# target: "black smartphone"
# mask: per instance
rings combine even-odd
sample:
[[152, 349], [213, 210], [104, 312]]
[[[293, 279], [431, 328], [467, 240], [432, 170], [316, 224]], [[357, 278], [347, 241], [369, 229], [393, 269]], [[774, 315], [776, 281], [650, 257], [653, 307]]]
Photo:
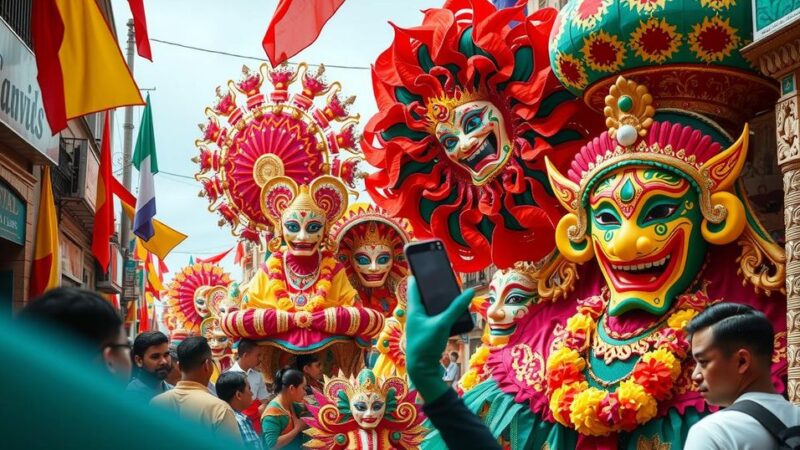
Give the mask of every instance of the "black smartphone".
[[[428, 315], [436, 315], [446, 310], [449, 305], [461, 292], [443, 244], [441, 240], [428, 240], [406, 244], [404, 251], [412, 273], [415, 278], [421, 297], [422, 302]], [[474, 322], [467, 308], [450, 329], [450, 336], [467, 333], [474, 328]]]

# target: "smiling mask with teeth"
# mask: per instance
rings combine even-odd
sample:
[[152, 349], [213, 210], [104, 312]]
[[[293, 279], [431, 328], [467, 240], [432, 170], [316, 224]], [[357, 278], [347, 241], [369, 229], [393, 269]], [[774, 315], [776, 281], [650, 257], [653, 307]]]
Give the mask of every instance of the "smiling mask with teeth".
[[659, 314], [669, 308], [672, 299], [687, 289], [702, 265], [707, 246], [701, 232], [702, 215], [698, 207], [698, 196], [687, 180], [665, 171], [647, 167], [617, 169], [599, 182], [589, 198], [589, 222], [597, 259], [610, 291], [609, 314], [617, 315], [632, 309], [640, 309]]
[[512, 146], [505, 127], [501, 111], [491, 101], [470, 101], [450, 109], [446, 106], [437, 105], [441, 111], [435, 129], [435, 135], [449, 159], [469, 173], [473, 183], [479, 187], [489, 181], [504, 168], [510, 157]]
[[747, 155], [749, 128], [745, 126], [738, 140], [726, 148], [700, 132], [682, 124], [653, 120], [652, 98], [645, 87], [619, 76], [605, 100], [608, 130], [582, 147], [565, 177], [545, 156], [549, 179], [559, 201], [569, 212], [560, 219], [556, 229], [556, 243], [561, 255], [573, 262], [584, 263], [596, 258], [610, 292], [609, 315], [620, 315], [631, 310], [642, 310], [658, 315], [666, 314], [676, 297], [688, 290], [700, 273], [709, 244], [722, 246], [734, 242], [746, 228], [745, 207], [735, 193], [734, 184], [742, 169]]

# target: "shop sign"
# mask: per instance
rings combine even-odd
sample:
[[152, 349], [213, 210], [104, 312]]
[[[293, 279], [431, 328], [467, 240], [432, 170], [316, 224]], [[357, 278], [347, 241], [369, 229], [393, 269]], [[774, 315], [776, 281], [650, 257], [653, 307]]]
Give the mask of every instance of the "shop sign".
[[12, 130], [25, 141], [54, 163], [58, 163], [59, 142], [58, 137], [53, 135], [45, 116], [40, 88], [37, 79], [37, 68], [34, 55], [9, 26], [6, 22], [0, 19], [0, 122]]
[[26, 203], [15, 194], [9, 187], [0, 182], [0, 237], [20, 245], [24, 245], [25, 241], [26, 225]]

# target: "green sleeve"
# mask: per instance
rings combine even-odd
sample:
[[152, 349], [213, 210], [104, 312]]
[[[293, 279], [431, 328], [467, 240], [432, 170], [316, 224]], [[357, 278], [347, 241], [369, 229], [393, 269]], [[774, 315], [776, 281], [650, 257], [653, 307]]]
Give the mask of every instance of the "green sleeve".
[[279, 416], [264, 416], [261, 421], [262, 427], [262, 434], [264, 446], [267, 450], [273, 448], [277, 443], [282, 431], [285, 429], [289, 422], [289, 417], [284, 415]]

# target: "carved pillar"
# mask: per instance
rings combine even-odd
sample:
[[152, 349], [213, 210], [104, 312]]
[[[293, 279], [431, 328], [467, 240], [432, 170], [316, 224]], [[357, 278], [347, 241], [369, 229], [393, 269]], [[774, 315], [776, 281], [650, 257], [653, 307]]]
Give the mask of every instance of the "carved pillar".
[[790, 94], [782, 98], [776, 105], [777, 157], [783, 176], [785, 240], [786, 262], [787, 322], [787, 357], [789, 365], [788, 374], [788, 394], [791, 401], [800, 404], [800, 136], [798, 116], [798, 96], [796, 90]]
[[795, 21], [779, 30], [759, 37], [742, 50], [743, 55], [759, 68], [763, 74], [776, 79], [780, 84], [781, 97], [775, 105], [777, 161], [783, 175], [784, 213], [786, 264], [787, 320], [788, 397], [794, 404], [800, 404], [800, 122], [798, 118], [798, 94], [797, 83], [800, 72], [800, 29]]

